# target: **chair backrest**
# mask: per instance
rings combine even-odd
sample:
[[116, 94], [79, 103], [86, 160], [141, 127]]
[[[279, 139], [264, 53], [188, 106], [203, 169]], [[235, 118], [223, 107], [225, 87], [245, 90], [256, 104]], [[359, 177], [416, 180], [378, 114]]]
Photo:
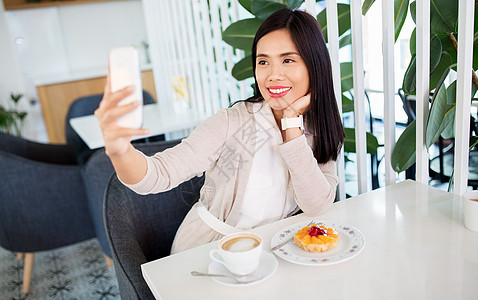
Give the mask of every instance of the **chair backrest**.
[[[110, 257], [112, 257], [111, 250], [106, 235], [103, 218], [103, 199], [109, 178], [115, 172], [110, 160], [103, 149], [99, 149], [90, 157], [84, 166], [82, 174], [86, 188], [90, 210], [95, 228], [97, 238], [104, 253]], [[172, 141], [155, 142], [144, 144], [135, 144], [136, 149], [140, 150], [147, 155], [153, 154], [174, 146], [180, 142], [179, 140], [174, 140]]]
[[[95, 235], [87, 203], [86, 195], [81, 175], [80, 166], [57, 163], [53, 163], [53, 157], [58, 162], [64, 160], [63, 156], [71, 157], [71, 149], [62, 145], [46, 145], [25, 141], [21, 141], [16, 137], [10, 137], [0, 134], [0, 176], [2, 183], [0, 187], [0, 245], [10, 251], [29, 252], [48, 250], [76, 243], [94, 237]], [[43, 153], [47, 158], [42, 157]]]
[[135, 193], [126, 187], [113, 175], [109, 181], [104, 200], [104, 214], [106, 231], [112, 251], [116, 273], [118, 280], [121, 297], [125, 299], [154, 299], [142, 276], [140, 265], [149, 261], [169, 255], [174, 236], [180, 224], [191, 207], [199, 198], [199, 191], [203, 184], [203, 177], [195, 177], [173, 189], [159, 194], [142, 196]]
[[56, 164], [73, 165], [77, 164], [73, 148], [69, 145], [56, 145], [39, 143], [27, 140], [23, 138], [0, 132], [0, 150], [6, 152], [31, 160], [40, 162]]
[[[65, 129], [66, 139], [67, 143], [73, 146], [77, 157], [78, 163], [83, 164], [87, 161], [89, 157], [93, 154], [95, 150], [91, 150], [84, 142], [81, 138], [72, 127], [69, 121], [72, 118], [95, 114], [94, 111], [98, 108], [102, 98], [104, 94], [97, 94], [95, 95], [87, 96], [76, 99], [70, 106], [67, 113], [65, 125]], [[145, 105], [155, 103], [155, 102], [151, 95], [147, 92], [143, 90], [143, 102]]]

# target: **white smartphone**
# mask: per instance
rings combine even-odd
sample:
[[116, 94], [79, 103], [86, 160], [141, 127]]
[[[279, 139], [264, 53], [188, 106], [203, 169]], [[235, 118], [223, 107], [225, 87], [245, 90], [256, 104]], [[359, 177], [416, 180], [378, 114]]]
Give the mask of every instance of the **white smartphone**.
[[135, 101], [140, 101], [141, 105], [134, 110], [118, 118], [118, 126], [137, 129], [142, 126], [143, 118], [142, 108], [143, 104], [141, 76], [139, 65], [139, 58], [137, 48], [130, 46], [112, 48], [109, 53], [109, 72], [112, 92], [115, 92], [128, 86], [133, 85], [135, 88], [134, 93], [128, 96], [119, 102], [119, 105], [125, 105]]

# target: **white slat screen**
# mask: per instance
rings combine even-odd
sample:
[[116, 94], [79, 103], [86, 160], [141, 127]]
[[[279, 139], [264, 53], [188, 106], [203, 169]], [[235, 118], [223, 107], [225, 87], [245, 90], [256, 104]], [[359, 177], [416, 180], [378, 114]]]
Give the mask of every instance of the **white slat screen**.
[[417, 18], [416, 27], [416, 82], [416, 180], [421, 183], [428, 184], [429, 172], [428, 174], [429, 159], [425, 139], [426, 124], [429, 110], [429, 81], [430, 37], [430, 0], [417, 0], [416, 11]]
[[471, 78], [473, 46], [474, 36], [473, 27], [474, 29], [474, 21], [475, 1], [459, 0], [458, 35], [460, 37], [458, 42], [457, 73], [456, 119], [455, 150], [455, 180], [454, 193], [462, 197], [465, 192], [467, 187], [468, 177], [469, 153], [468, 151], [469, 145], [470, 123], [469, 118], [471, 107], [470, 103], [471, 95]]
[[252, 89], [247, 87], [247, 82], [237, 82], [231, 75], [232, 67], [245, 55], [240, 51], [235, 51], [222, 40], [222, 31], [233, 22], [238, 21], [238, 2], [215, 0], [206, 1], [200, 0], [142, 0], [147, 29], [156, 88], [158, 92], [158, 101], [175, 101], [182, 92], [186, 94], [181, 104], [212, 114], [222, 107], [227, 107], [230, 102], [245, 98], [252, 93]]
[[384, 138], [385, 156], [384, 160], [385, 176], [385, 181], [387, 185], [391, 184], [396, 182], [396, 174], [392, 168], [391, 161], [391, 156], [393, 148], [395, 144], [395, 89], [394, 84], [395, 80], [394, 55], [394, 0], [382, 0], [382, 22], [383, 26], [382, 31], [383, 59], [383, 78], [384, 100]]
[[[341, 84], [341, 79], [339, 55], [338, 19], [337, 4], [337, 0], [327, 0], [326, 4], [327, 10], [328, 43], [332, 67], [334, 87], [334, 92], [336, 96], [339, 110], [342, 116], [342, 100], [340, 95], [342, 95]], [[343, 147], [342, 146], [337, 162], [337, 173], [339, 178], [338, 193], [338, 199], [342, 200], [346, 198], [345, 185], [345, 163]]]

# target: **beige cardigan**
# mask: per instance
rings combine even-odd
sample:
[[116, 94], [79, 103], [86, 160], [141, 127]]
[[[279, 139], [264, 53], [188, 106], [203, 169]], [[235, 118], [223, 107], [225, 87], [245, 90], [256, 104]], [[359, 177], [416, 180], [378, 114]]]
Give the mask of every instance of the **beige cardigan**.
[[[147, 158], [148, 168], [146, 175], [139, 183], [127, 186], [139, 194], [159, 193], [173, 188], [195, 176], [200, 176], [206, 170], [205, 182], [200, 192], [200, 197], [209, 212], [226, 223], [233, 226], [237, 223], [253, 160], [256, 142], [256, 125], [254, 114], [261, 113], [267, 115], [268, 121], [272, 122], [277, 129], [273, 134], [281, 134], [271, 112], [270, 106], [264, 101], [260, 103], [241, 102], [227, 109], [222, 109], [201, 124], [185, 139], [179, 145]], [[307, 215], [316, 216], [322, 213], [333, 203], [338, 182], [335, 161], [330, 161], [325, 164], [318, 164], [311, 149], [312, 137], [306, 130], [305, 134], [289, 142], [277, 146], [286, 164], [290, 174], [287, 197], [294, 197], [300, 209]], [[209, 227], [199, 216], [194, 206], [188, 213], [177, 232], [172, 248], [172, 253], [184, 250], [219, 239], [223, 236]], [[281, 218], [288, 217], [284, 214]]]

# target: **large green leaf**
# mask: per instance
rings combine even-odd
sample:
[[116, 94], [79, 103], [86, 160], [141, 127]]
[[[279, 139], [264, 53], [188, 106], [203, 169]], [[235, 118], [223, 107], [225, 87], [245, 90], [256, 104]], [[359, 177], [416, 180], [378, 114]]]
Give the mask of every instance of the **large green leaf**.
[[469, 151], [472, 151], [474, 147], [478, 145], [478, 136], [471, 136], [470, 139], [470, 144]]
[[409, 0], [395, 0], [394, 3], [394, 23], [395, 41], [397, 40], [407, 16], [408, 8], [409, 4]]
[[442, 47], [440, 39], [435, 35], [431, 38], [430, 43], [430, 73], [433, 72], [438, 65], [440, 61], [442, 53]]
[[[448, 34], [452, 32], [457, 32], [458, 18], [458, 0], [430, 0], [430, 30], [431, 34]], [[416, 2], [412, 2], [410, 5], [410, 10], [413, 20], [416, 24]]]
[[253, 0], [239, 0], [239, 2], [246, 10], [252, 14], [252, 8], [251, 8]]
[[447, 110], [450, 110], [450, 115], [452, 116], [451, 120], [447, 120], [448, 124], [443, 130], [441, 134], [441, 136], [445, 139], [454, 138], [455, 134], [455, 121], [456, 99], [456, 79], [453, 83], [448, 86], [447, 91], [447, 105], [446, 103]]
[[415, 163], [416, 157], [416, 120], [413, 120], [402, 133], [396, 143], [392, 152], [391, 161], [392, 167], [394, 171], [399, 173], [407, 169]]
[[402, 86], [403, 91], [405, 94], [414, 95], [416, 90], [416, 55], [413, 55], [411, 59], [410, 63], [404, 75]]
[[[441, 135], [444, 139], [453, 138], [455, 137], [455, 121], [456, 115], [455, 117], [456, 103], [456, 80], [450, 84], [447, 88], [447, 99], [446, 108], [449, 112], [449, 116], [441, 122], [447, 123], [446, 127], [442, 131]], [[472, 88], [471, 92], [473, 96], [477, 90], [473, 84], [471, 87]]]
[[[413, 55], [409, 65], [405, 73], [403, 81], [402, 86], [404, 93], [409, 94], [415, 94], [416, 90], [416, 57], [417, 56]], [[430, 71], [435, 70], [439, 63], [442, 53], [442, 48], [440, 40], [437, 36], [433, 36], [430, 41]]]
[[285, 0], [286, 3], [288, 7], [292, 9], [296, 9], [300, 7], [305, 0]]
[[[449, 37], [449, 35], [441, 35], [440, 38], [442, 45], [442, 50], [447, 52], [450, 55], [451, 59], [451, 64], [456, 64], [457, 62], [457, 53], [453, 46], [453, 45]], [[454, 68], [455, 72], [456, 70], [456, 65]]]
[[222, 34], [223, 40], [230, 45], [236, 48], [244, 50], [251, 50], [253, 40], [256, 33], [263, 21], [257, 18], [252, 18], [250, 19], [243, 19], [231, 24]]
[[364, 0], [363, 4], [362, 5], [362, 15], [364, 15], [365, 16], [368, 11], [375, 1], [376, 0]]
[[452, 64], [450, 55], [446, 52], [444, 51], [441, 56], [440, 61], [438, 65], [435, 69], [430, 76], [429, 89], [431, 91], [435, 89], [443, 76], [447, 76], [451, 69]]
[[[355, 129], [353, 128], [344, 128], [345, 134], [346, 136], [344, 142], [344, 152], [352, 153], [356, 153], [355, 138]], [[368, 132], [366, 132], [366, 141], [367, 153], [368, 153], [372, 154], [377, 152], [377, 148], [380, 146], [376, 137], [372, 134]]]
[[443, 131], [448, 125], [450, 118], [453, 119], [453, 116], [450, 116], [451, 110], [447, 110], [447, 90], [444, 84], [442, 84], [438, 91], [438, 92], [432, 103], [428, 119], [426, 131], [426, 144], [427, 148], [433, 145]]
[[[452, 32], [457, 32], [458, 8], [458, 0], [430, 0], [430, 30], [431, 34], [448, 34]], [[410, 12], [413, 20], [416, 25], [416, 1], [410, 3]]]
[[354, 111], [354, 102], [343, 94], [342, 95], [342, 112], [345, 113]]
[[[430, 70], [433, 71], [439, 63], [442, 51], [443, 51], [442, 43], [440, 37], [436, 35], [431, 36], [430, 45]], [[410, 37], [410, 42], [409, 44], [411, 56], [416, 54], [416, 28], [414, 28]]]
[[340, 37], [339, 44], [339, 48], [342, 48], [343, 47], [351, 44], [351, 34], [348, 34], [344, 35], [341, 39]]
[[270, 16], [273, 13], [278, 10], [289, 7], [288, 6], [286, 2], [285, 4], [284, 1], [274, 0], [254, 0], [251, 5], [252, 13], [258, 18], [264, 20]]
[[410, 3], [410, 13], [412, 17], [413, 22], [416, 24], [416, 2], [414, 1]]
[[430, 0], [430, 30], [431, 34], [447, 34], [453, 32], [457, 32], [458, 18], [458, 0]]
[[412, 32], [410, 37], [409, 44], [409, 48], [411, 56], [416, 55], [416, 27], [415, 27]]
[[248, 78], [253, 77], [252, 60], [252, 56], [248, 55], [235, 64], [232, 70], [232, 75], [236, 80], [240, 81]]
[[342, 92], [348, 91], [352, 89], [353, 87], [353, 69], [352, 62], [344, 62], [340, 64], [341, 84], [341, 86]]
[[[350, 6], [347, 4], [343, 4], [339, 3], [338, 5], [337, 3], [338, 22], [339, 30], [339, 36], [341, 36], [347, 31], [351, 28], [350, 10]], [[326, 8], [318, 14], [317, 19], [322, 29], [324, 37], [326, 42], [328, 41], [327, 30]]]
[[[473, 69], [476, 70], [478, 69], [478, 32], [476, 32], [475, 35], [475, 37], [473, 45]], [[478, 19], [475, 18], [475, 27], [477, 22], [478, 24]], [[478, 9], [475, 10], [478, 11]], [[478, 3], [477, 4], [478, 6]]]
[[456, 107], [453, 107], [450, 112], [451, 116], [453, 116], [453, 121], [448, 122], [448, 124], [443, 130], [441, 134], [441, 136], [443, 139], [447, 139], [454, 138], [455, 134], [455, 113]]

